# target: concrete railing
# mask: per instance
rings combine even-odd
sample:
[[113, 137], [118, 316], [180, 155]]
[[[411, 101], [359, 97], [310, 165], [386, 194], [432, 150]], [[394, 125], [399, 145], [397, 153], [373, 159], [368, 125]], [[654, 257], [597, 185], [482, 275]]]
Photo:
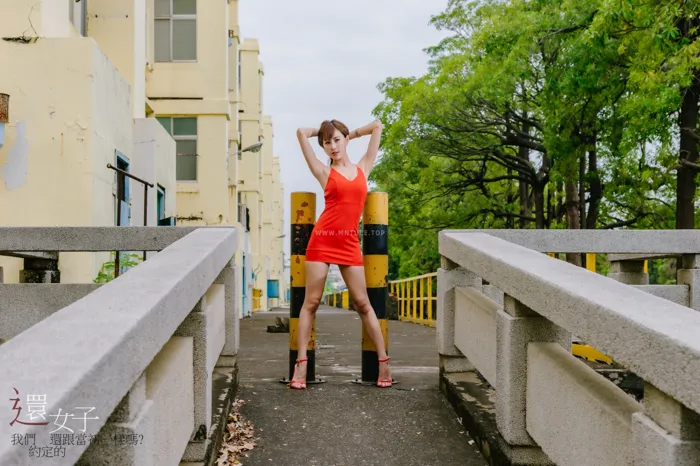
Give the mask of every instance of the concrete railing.
[[56, 251], [145, 250], [161, 252], [105, 285], [0, 284], [0, 337], [10, 340], [0, 345], [0, 392], [7, 401], [0, 422], [0, 465], [33, 464], [37, 459], [56, 458], [47, 464], [174, 465], [182, 461], [201, 461], [215, 453], [217, 430], [215, 403], [220, 406], [219, 394], [212, 384], [233, 387], [237, 376], [236, 357], [240, 337], [233, 260], [236, 247], [236, 230], [231, 228], [120, 227], [112, 228], [0, 228], [0, 251]]
[[[700, 274], [700, 233], [691, 231], [442, 231], [438, 242], [443, 264], [438, 273], [438, 344], [442, 373], [477, 371], [495, 391], [495, 420], [498, 434], [507, 445], [510, 464], [605, 465], [700, 465], [700, 314], [696, 309]], [[639, 403], [571, 353], [572, 334], [594, 346], [645, 380], [643, 403]], [[641, 258], [654, 254], [683, 256], [676, 287], [649, 287], [643, 275]], [[612, 256], [611, 279], [539, 253], [546, 252], [635, 254]], [[631, 287], [618, 281], [637, 284]]]

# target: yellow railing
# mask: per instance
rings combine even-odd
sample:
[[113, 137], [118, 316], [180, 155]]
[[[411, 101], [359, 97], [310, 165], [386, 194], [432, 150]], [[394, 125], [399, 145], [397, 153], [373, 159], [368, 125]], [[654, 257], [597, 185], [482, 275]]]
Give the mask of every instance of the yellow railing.
[[262, 310], [261, 302], [262, 294], [262, 289], [259, 289], [253, 288], [252, 307], [252, 312], [257, 312]]
[[327, 294], [324, 298], [323, 303], [329, 306], [345, 309], [349, 309], [350, 307], [349, 290], [343, 290], [335, 293]]
[[436, 326], [436, 296], [433, 292], [434, 284], [436, 285], [437, 273], [429, 273], [423, 275], [397, 280], [390, 281], [390, 292], [397, 298], [399, 320], [411, 322], [429, 326]]

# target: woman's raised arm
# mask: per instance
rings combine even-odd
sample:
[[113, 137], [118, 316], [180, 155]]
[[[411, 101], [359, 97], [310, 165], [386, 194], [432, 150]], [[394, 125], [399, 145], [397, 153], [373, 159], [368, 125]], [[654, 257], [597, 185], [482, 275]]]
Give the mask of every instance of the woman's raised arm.
[[351, 136], [354, 132], [354, 137], [360, 137], [366, 135], [371, 135], [367, 151], [358, 164], [358, 165], [363, 171], [366, 177], [368, 177], [375, 163], [379, 148], [383, 126], [380, 120], [375, 120], [374, 122], [352, 131]]
[[315, 176], [322, 184], [326, 169], [325, 165], [317, 158], [308, 140], [310, 138], [318, 135], [318, 129], [310, 128], [299, 128], [296, 133], [305, 159], [313, 175]]

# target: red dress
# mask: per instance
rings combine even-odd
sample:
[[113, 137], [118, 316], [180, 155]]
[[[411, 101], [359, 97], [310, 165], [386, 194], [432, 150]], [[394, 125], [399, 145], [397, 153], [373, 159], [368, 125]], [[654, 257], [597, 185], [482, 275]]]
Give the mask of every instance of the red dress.
[[341, 265], [364, 266], [358, 231], [359, 223], [364, 207], [368, 191], [365, 177], [363, 172], [358, 165], [357, 175], [353, 180], [349, 180], [339, 172], [331, 167], [324, 193], [325, 207], [314, 227], [306, 249], [306, 260]]

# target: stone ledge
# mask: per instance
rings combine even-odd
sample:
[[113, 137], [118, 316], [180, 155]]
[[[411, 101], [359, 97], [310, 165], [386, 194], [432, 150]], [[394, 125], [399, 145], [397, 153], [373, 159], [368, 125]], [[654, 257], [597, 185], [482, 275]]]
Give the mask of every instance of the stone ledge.
[[[495, 406], [496, 392], [478, 372], [446, 372], [440, 369], [439, 388], [454, 410], [464, 428], [490, 466], [522, 466], [553, 465], [540, 448], [524, 447], [513, 447], [506, 442], [498, 431], [495, 414]], [[625, 392], [639, 402], [643, 401], [643, 382], [638, 376], [626, 370], [609, 365], [583, 361], [599, 374], [616, 384]]]
[[67, 252], [81, 251], [82, 252], [119, 250], [124, 251], [160, 251], [195, 231], [201, 229], [226, 229], [237, 230], [236, 225], [214, 225], [210, 226], [131, 226], [109, 227], [98, 226], [80, 227], [57, 227], [53, 226], [39, 227], [0, 227], [0, 250], [3, 255], [22, 253]]
[[496, 423], [495, 406], [494, 402], [496, 395], [495, 390], [475, 372], [447, 373], [441, 371], [439, 382], [440, 390], [451, 405], [460, 419], [462, 425], [490, 466], [518, 466], [553, 465], [540, 449], [536, 447], [514, 447], [508, 444], [499, 433]]
[[697, 254], [700, 250], [700, 233], [696, 230], [547, 230], [528, 229], [522, 230], [506, 229], [448, 230], [439, 231], [440, 240], [447, 235], [467, 236], [474, 233], [485, 234], [540, 252], [563, 253], [578, 253], [621, 254], [630, 255], [624, 258], [656, 256], [654, 258], [667, 257], [682, 254]]
[[486, 234], [472, 233], [447, 233], [443, 231], [440, 235], [440, 253], [469, 270], [478, 270], [480, 275], [507, 294], [516, 298], [523, 304], [605, 354], [693, 410], [700, 411], [700, 394], [697, 390], [697, 373], [683, 369], [691, 366], [700, 355], [700, 345], [696, 336], [700, 330], [700, 313], [694, 310], [583, 269]]
[[[101, 428], [138, 377], [143, 372], [189, 314], [235, 253], [236, 233], [230, 229], [199, 229], [132, 270], [34, 325], [2, 345], [3, 356], [0, 360], [0, 393], [12, 392], [13, 387], [34, 386], [50, 390], [48, 411], [62, 406], [96, 406], [94, 415], [99, 418], [94, 429]], [[8, 443], [0, 445], [0, 464], [14, 464], [20, 461], [21, 452]], [[49, 430], [15, 425], [12, 433], [22, 434], [35, 433], [37, 443], [49, 444]], [[65, 464], [74, 464], [85, 450], [86, 445], [66, 450]], [[5, 438], [11, 433], [9, 423], [1, 423], [0, 437]], [[75, 328], [83, 329], [80, 339], [75, 339]], [[85, 387], [100, 387], [100, 390], [86, 390]], [[34, 351], [26, 351], [30, 345]]]

